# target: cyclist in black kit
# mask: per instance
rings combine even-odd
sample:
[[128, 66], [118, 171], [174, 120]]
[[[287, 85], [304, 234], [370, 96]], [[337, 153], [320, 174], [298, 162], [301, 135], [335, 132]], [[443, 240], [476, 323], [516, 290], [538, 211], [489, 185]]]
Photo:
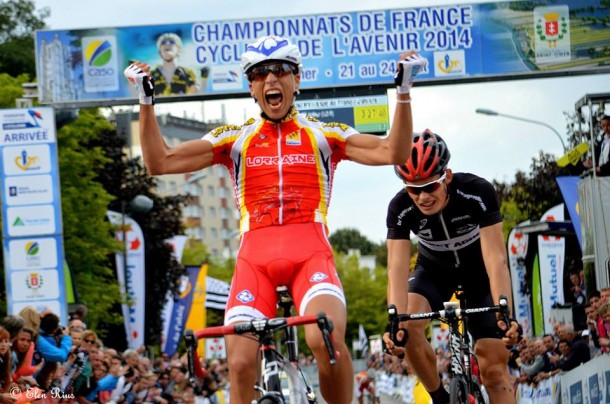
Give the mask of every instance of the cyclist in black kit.
[[[460, 284], [469, 307], [479, 307], [497, 304], [500, 295], [508, 296], [510, 308], [511, 285], [499, 206], [493, 186], [483, 178], [467, 173], [453, 173], [447, 166], [451, 155], [441, 136], [427, 130], [413, 137], [411, 155], [406, 164], [395, 167], [396, 174], [405, 182], [405, 188], [396, 194], [389, 205], [387, 217], [388, 279], [388, 304], [395, 304], [399, 313], [416, 313], [442, 309]], [[475, 341], [475, 353], [478, 359], [482, 381], [492, 403], [509, 403], [515, 400], [508, 368], [509, 351], [504, 345], [517, 342], [517, 324], [511, 321], [511, 328], [507, 330], [505, 323], [497, 320], [494, 314], [473, 316], [469, 320], [469, 329]], [[388, 333], [383, 336], [386, 346], [393, 355], [406, 354], [406, 359], [436, 403], [449, 403], [449, 396], [442, 384], [437, 372], [434, 352], [424, 335], [428, 320], [404, 322], [400, 326], [406, 328], [408, 339], [401, 329], [397, 334], [398, 343], [393, 342]], [[410, 232], [416, 235], [419, 241], [419, 253], [414, 271], [409, 274], [410, 258]], [[401, 347], [408, 340], [405, 349]]]

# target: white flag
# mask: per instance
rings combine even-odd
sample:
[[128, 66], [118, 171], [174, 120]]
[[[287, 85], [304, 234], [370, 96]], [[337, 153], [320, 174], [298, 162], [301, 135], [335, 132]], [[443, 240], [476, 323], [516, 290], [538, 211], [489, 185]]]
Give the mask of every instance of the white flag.
[[364, 328], [362, 324], [360, 324], [359, 327], [359, 337], [360, 347], [362, 358], [366, 358], [368, 355], [368, 339], [365, 332]]

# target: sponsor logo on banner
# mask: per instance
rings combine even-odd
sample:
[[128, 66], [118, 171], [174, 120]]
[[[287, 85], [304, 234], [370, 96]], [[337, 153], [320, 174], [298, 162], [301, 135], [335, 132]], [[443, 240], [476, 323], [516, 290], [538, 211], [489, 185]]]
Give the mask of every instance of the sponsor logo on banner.
[[56, 233], [56, 227], [54, 209], [52, 205], [43, 205], [39, 206], [33, 206], [9, 208], [7, 210], [8, 233], [10, 237], [23, 236], [27, 236], [47, 234], [52, 234]]
[[10, 175], [39, 174], [46, 174], [51, 172], [51, 159], [50, 150], [48, 145], [29, 145], [31, 146], [6, 147], [2, 150], [3, 164], [5, 171], [5, 175], [10, 176]]
[[16, 271], [11, 274], [11, 291], [15, 301], [22, 301], [36, 299], [55, 299], [59, 297], [59, 279], [57, 270], [43, 270], [34, 272], [26, 271]]
[[42, 128], [40, 123], [43, 119], [42, 114], [38, 111], [32, 109], [28, 109], [27, 112], [19, 112], [12, 114], [8, 114], [4, 116], [4, 121], [2, 125], [2, 130], [28, 129], [35, 128]]
[[466, 75], [466, 64], [464, 52], [463, 50], [456, 50], [452, 51], [434, 52], [434, 73], [435, 77]]
[[119, 88], [119, 75], [116, 38], [113, 36], [97, 36], [93, 37], [83, 37], [82, 43], [85, 91], [91, 92], [117, 91]]
[[35, 239], [29, 238], [27, 239], [19, 239], [9, 241], [10, 259], [10, 265], [13, 270], [41, 269], [46, 268], [57, 268], [58, 264], [57, 249], [57, 244], [55, 238], [45, 238]]
[[535, 57], [537, 63], [545, 63], [567, 61], [571, 60], [570, 39], [570, 23], [569, 10], [568, 6], [553, 6], [551, 7], [538, 7], [534, 8], [535, 48]]
[[214, 66], [212, 76], [212, 90], [238, 90], [242, 89], [243, 83], [243, 76], [240, 69], [238, 65], [232, 65], [228, 66]]
[[29, 205], [53, 202], [53, 187], [51, 175], [32, 175], [30, 176], [20, 176], [8, 177], [5, 182], [9, 197], [6, 201], [7, 206], [25, 205]]

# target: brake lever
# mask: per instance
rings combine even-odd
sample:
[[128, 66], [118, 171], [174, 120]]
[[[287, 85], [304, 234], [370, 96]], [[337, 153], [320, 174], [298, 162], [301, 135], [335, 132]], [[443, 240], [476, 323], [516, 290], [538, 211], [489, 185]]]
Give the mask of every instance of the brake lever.
[[334, 326], [331, 320], [321, 311], [317, 316], [317, 323], [320, 330], [321, 331], [326, 348], [329, 355], [329, 361], [331, 365], [335, 365], [337, 363], [335, 351], [334, 346], [332, 340], [332, 331], [334, 330]]
[[194, 387], [197, 385], [197, 381], [195, 373], [195, 367], [194, 363], [196, 359], [196, 355], [195, 354], [198, 341], [192, 330], [188, 329], [184, 333], [184, 337], [185, 343], [187, 350], [187, 366], [189, 374], [189, 382], [192, 387]]

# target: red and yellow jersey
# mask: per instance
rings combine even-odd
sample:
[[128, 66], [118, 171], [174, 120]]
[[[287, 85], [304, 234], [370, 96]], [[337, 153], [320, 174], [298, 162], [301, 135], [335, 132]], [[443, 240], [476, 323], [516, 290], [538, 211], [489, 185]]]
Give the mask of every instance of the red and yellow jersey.
[[347, 137], [358, 133], [355, 129], [340, 123], [324, 123], [293, 110], [279, 124], [260, 117], [249, 120], [241, 126], [228, 125], [215, 129], [202, 138], [211, 142], [214, 148], [214, 164], [223, 164], [228, 168], [232, 178], [237, 205], [242, 217], [240, 227], [241, 233], [263, 227], [295, 223], [320, 222], [326, 224], [326, 217], [331, 195], [331, 190], [334, 172], [338, 163], [346, 158], [345, 149]]

